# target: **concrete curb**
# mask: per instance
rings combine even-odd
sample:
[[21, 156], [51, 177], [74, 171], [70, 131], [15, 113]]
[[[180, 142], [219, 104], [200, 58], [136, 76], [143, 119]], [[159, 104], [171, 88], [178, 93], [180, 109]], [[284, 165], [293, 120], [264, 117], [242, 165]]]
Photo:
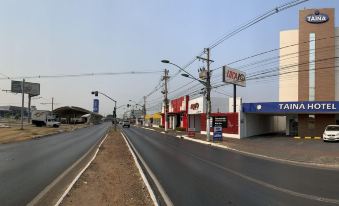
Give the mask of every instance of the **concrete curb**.
[[313, 137], [309, 136], [302, 137], [298, 136], [292, 137], [295, 139], [299, 139], [312, 140], [322, 140], [322, 138], [317, 136]]
[[[208, 142], [198, 139], [194, 139], [189, 137], [185, 135], [175, 135], [175, 137], [198, 143], [207, 145], [235, 152], [240, 153], [244, 155], [273, 161], [287, 163], [292, 165], [316, 168], [328, 169], [335, 170], [339, 170], [339, 165], [333, 164], [325, 164], [309, 162], [304, 162], [286, 159], [283, 159], [269, 156], [265, 155], [258, 154], [245, 151], [236, 149], [217, 143], [212, 142]], [[159, 131], [153, 130], [157, 132]], [[142, 128], [144, 127], [139, 127]]]

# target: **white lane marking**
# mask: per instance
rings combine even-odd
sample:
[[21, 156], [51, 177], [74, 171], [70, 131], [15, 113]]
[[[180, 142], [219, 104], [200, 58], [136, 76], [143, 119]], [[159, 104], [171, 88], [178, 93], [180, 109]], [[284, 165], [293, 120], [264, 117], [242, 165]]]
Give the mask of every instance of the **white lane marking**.
[[167, 206], [173, 206], [173, 204], [172, 202], [156, 177], [149, 167], [148, 166], [139, 153], [131, 142], [123, 135], [125, 139], [126, 138], [127, 142], [129, 142], [131, 147], [133, 148], [133, 152], [134, 151], [136, 156], [138, 156], [138, 157], [152, 179], [161, 195], [165, 202]]
[[163, 134], [165, 134], [165, 132], [160, 132]]
[[62, 202], [64, 198], [72, 188], [73, 186], [83, 173], [86, 170], [96, 157], [102, 144], [106, 139], [108, 135], [107, 133], [106, 135], [102, 141], [100, 143], [95, 153], [92, 158], [87, 164], [78, 174], [73, 180], [67, 188], [63, 194], [59, 199], [55, 205], [55, 206], [59, 206], [61, 202]]
[[158, 205], [154, 192], [151, 187], [141, 167], [138, 161], [137, 160], [136, 156], [132, 150], [123, 133], [121, 131], [121, 135], [122, 135], [125, 142], [129, 149], [129, 150], [133, 157], [135, 163], [138, 169], [143, 181], [146, 186], [152, 200], [154, 205], [157, 206], [159, 206]]

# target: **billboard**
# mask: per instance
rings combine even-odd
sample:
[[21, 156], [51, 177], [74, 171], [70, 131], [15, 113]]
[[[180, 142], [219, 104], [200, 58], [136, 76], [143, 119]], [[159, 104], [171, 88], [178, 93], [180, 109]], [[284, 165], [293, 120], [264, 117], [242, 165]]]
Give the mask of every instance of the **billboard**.
[[93, 102], [93, 112], [98, 113], [99, 111], [99, 99], [94, 99]]
[[[40, 95], [40, 84], [38, 83], [25, 82], [24, 85], [24, 93], [29, 94], [32, 96], [36, 96]], [[12, 79], [11, 84], [11, 92], [16, 93], [22, 93], [22, 81], [13, 81]]]
[[246, 86], [246, 73], [242, 72], [243, 71], [238, 70], [225, 66], [223, 66], [223, 82], [238, 85], [244, 87]]

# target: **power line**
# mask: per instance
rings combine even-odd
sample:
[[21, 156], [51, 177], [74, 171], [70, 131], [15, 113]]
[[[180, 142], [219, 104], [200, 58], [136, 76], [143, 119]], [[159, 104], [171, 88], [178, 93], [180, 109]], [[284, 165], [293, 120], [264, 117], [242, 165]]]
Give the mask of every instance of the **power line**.
[[9, 80], [16, 79], [29, 79], [48, 78], [60, 78], [77, 77], [96, 76], [111, 76], [116, 75], [135, 74], [150, 74], [161, 73], [161, 71], [132, 71], [128, 72], [112, 72], [94, 73], [90, 73], [74, 74], [70, 74], [52, 75], [44, 75], [26, 76], [8, 77], [4, 78], [0, 78], [0, 80], [6, 80], [11, 79]]
[[295, 0], [290, 2], [289, 2], [282, 5], [274, 8], [259, 16], [251, 20], [247, 23], [243, 25], [231, 32], [224, 35], [209, 46], [210, 49], [212, 49], [219, 45], [226, 40], [242, 31], [263, 20], [279, 12], [287, 9], [305, 2], [309, 0]]
[[[225, 65], [233, 65], [233, 64], [241, 62], [255, 57], [259, 56], [276, 51], [277, 51], [291, 47], [296, 46], [298, 46], [302, 44], [309, 43], [313, 41], [319, 41], [328, 39], [335, 38], [339, 37], [339, 36], [328, 36], [330, 37], [319, 38], [314, 40], [306, 41], [299, 43], [292, 44], [285, 46], [268, 50], [258, 53], [242, 58], [228, 63]], [[221, 66], [211, 71], [214, 71], [222, 68], [224, 66]], [[305, 50], [305, 52], [308, 51], [310, 50]]]

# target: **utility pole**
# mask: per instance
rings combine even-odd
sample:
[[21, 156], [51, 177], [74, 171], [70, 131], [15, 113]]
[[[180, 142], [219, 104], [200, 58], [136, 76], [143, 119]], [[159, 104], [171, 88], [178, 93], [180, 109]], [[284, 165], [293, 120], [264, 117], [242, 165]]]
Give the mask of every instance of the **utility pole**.
[[206, 92], [206, 130], [206, 137], [207, 141], [209, 141], [211, 140], [210, 135], [210, 127], [211, 101], [210, 92], [211, 94], [211, 85], [210, 78], [211, 80], [210, 63], [214, 61], [212, 60], [210, 60], [210, 48], [205, 48], [204, 50], [205, 54], [206, 52], [207, 58], [204, 58], [197, 56], [197, 58], [203, 61], [206, 61], [207, 64], [206, 69], [207, 67], [206, 76], [206, 82], [205, 86]]
[[146, 118], [145, 120], [146, 114], [146, 96], [142, 97], [144, 98], [143, 111], [144, 118], [143, 119], [143, 125], [145, 125], [145, 122]]
[[113, 114], [114, 127], [114, 131], [117, 131], [117, 127], [116, 112], [117, 108], [116, 105], [117, 101], [114, 101], [115, 104]]
[[21, 130], [23, 130], [24, 113], [24, 93], [25, 89], [24, 91], [25, 85], [24, 87], [25, 82], [25, 78], [24, 80], [23, 78], [21, 88], [22, 96], [22, 100], [21, 115]]
[[210, 120], [211, 106], [211, 102], [210, 95], [211, 91], [210, 76], [211, 78], [210, 71], [210, 50], [211, 49], [207, 48], [205, 50], [207, 54], [207, 72], [206, 87], [207, 95], [206, 93], [207, 109], [206, 116], [207, 122], [206, 127], [207, 137], [207, 141], [210, 141]]
[[168, 128], [167, 112], [168, 106], [168, 96], [167, 98], [168, 92], [167, 85], [167, 81], [169, 78], [168, 74], [169, 70], [165, 69], [164, 71], [164, 75], [162, 80], [164, 81], [164, 91], [162, 92], [164, 95], [164, 114], [165, 122], [164, 129], [165, 127], [165, 132], [167, 132]]
[[[41, 103], [39, 104], [46, 105], [50, 104], [51, 106], [51, 111], [53, 114], [54, 108], [54, 97], [52, 97], [51, 102], [47, 102]], [[56, 104], [58, 104], [57, 102]]]
[[52, 97], [52, 103], [51, 101], [52, 107], [52, 111], [51, 109], [53, 115], [54, 105], [54, 97]]
[[28, 94], [28, 118], [27, 122], [30, 123], [31, 115], [31, 98], [32, 98], [31, 94]]

